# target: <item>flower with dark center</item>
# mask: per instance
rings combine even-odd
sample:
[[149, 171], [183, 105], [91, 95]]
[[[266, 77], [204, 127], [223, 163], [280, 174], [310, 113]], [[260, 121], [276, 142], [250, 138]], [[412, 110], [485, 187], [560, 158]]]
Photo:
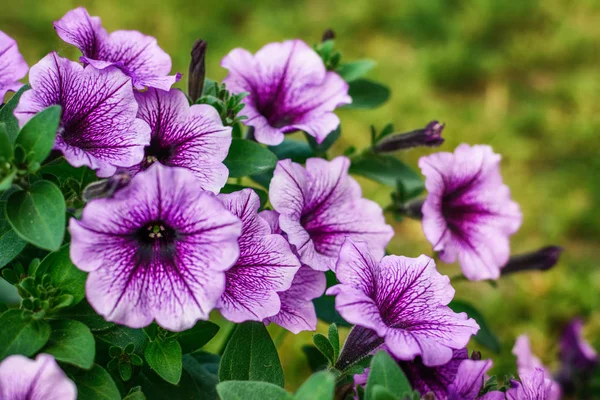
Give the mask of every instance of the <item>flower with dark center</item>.
[[53, 148], [62, 152], [66, 160], [75, 167], [87, 166], [97, 171], [98, 176], [105, 177], [113, 175], [118, 168], [130, 167], [141, 162], [144, 154], [144, 147], [148, 145], [150, 140], [150, 129], [147, 123], [136, 117], [138, 110], [129, 78], [116, 68], [97, 70], [93, 68], [85, 68], [79, 64], [58, 56], [53, 51], [30, 69], [29, 79], [31, 88], [22, 95], [14, 113], [22, 126], [37, 113], [52, 105], [60, 105], [62, 109], [61, 120]]
[[54, 358], [48, 354], [38, 354], [34, 361], [21, 355], [12, 355], [4, 359], [0, 364], [0, 399], [7, 400], [26, 400], [33, 399], [56, 400], [75, 400], [77, 397], [77, 389], [75, 385], [60, 368]]
[[320, 143], [340, 125], [340, 119], [332, 112], [339, 106], [351, 103], [351, 99], [348, 94], [348, 85], [336, 72], [328, 71], [319, 55], [305, 43], [299, 40], [292, 40], [280, 43], [272, 43], [265, 46], [254, 55], [243, 49], [234, 49], [222, 60], [221, 65], [230, 71], [224, 82], [231, 92], [236, 93], [246, 92], [250, 94], [242, 100], [245, 106], [240, 113], [248, 118], [242, 121], [245, 125], [254, 127], [254, 136], [258, 142], [269, 145], [279, 145], [284, 139], [284, 134], [302, 130], [312, 136]]
[[511, 199], [509, 189], [502, 181], [499, 169], [500, 156], [494, 153], [490, 147], [482, 145], [472, 146], [464, 144], [457, 147], [454, 153], [442, 152], [423, 157], [419, 161], [419, 165], [426, 178], [425, 184], [428, 194], [422, 208], [423, 218], [422, 222], [425, 235], [443, 262], [452, 263], [458, 259], [464, 274], [469, 280], [498, 279], [500, 270], [508, 261], [510, 254], [509, 237], [520, 228], [522, 217], [518, 204]]
[[54, 22], [54, 27], [59, 37], [66, 42], [77, 47], [84, 55], [79, 59], [85, 64], [98, 69], [102, 69], [112, 66], [119, 68], [132, 79], [134, 87], [139, 90], [151, 87], [168, 91], [174, 83], [180, 79], [181, 74], [168, 76], [171, 69], [171, 57], [159, 47], [155, 38], [132, 30], [121, 30], [109, 33], [102, 27], [100, 18], [90, 16], [85, 8], [80, 7], [66, 13], [62, 19]]
[[206, 319], [225, 289], [225, 271], [231, 267], [237, 259], [239, 250], [238, 240], [241, 230], [241, 221], [224, 207], [214, 195], [201, 189], [192, 173], [182, 168], [165, 167], [157, 163], [147, 170], [136, 175], [127, 186], [115, 193], [113, 197], [93, 200], [85, 206], [81, 220], [71, 219], [69, 229], [71, 236], [71, 259], [78, 268], [89, 273], [86, 285], [86, 296], [91, 306], [107, 320], [135, 328], [145, 327], [154, 320], [163, 328], [173, 331], [180, 331], [190, 328], [200, 319]]
[[18, 49], [16, 41], [0, 30], [0, 104], [1, 104], [7, 91], [16, 91], [24, 85], [18, 81], [25, 77], [28, 71], [28, 66]]

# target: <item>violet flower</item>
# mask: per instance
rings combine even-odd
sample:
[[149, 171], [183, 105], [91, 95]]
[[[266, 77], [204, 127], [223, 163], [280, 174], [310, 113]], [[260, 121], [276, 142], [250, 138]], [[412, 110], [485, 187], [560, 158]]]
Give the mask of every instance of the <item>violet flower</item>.
[[400, 360], [409, 361], [420, 355], [424, 365], [431, 367], [446, 364], [451, 360], [454, 350], [464, 348], [470, 339], [479, 329], [478, 324], [465, 313], [455, 313], [447, 306], [455, 294], [447, 276], [443, 276], [436, 270], [435, 261], [423, 255], [415, 259], [399, 256], [386, 256], [378, 262], [369, 251], [367, 245], [347, 239], [340, 251], [339, 259], [335, 271], [339, 284], [327, 290], [327, 295], [335, 295], [336, 308], [345, 320], [362, 328], [351, 331], [339, 359], [340, 367], [354, 359], [351, 353], [368, 354], [384, 343], [391, 354]]
[[159, 47], [155, 38], [132, 30], [121, 30], [109, 33], [102, 27], [100, 18], [90, 16], [85, 8], [80, 7], [66, 13], [62, 19], [54, 22], [54, 27], [59, 37], [66, 42], [75, 46], [84, 54], [79, 61], [98, 69], [104, 69], [111, 66], [117, 67], [132, 78], [133, 86], [139, 90], [151, 87], [163, 90], [169, 90], [173, 84], [180, 79], [181, 74], [167, 76], [171, 69], [171, 57]]
[[[526, 385], [524, 381], [522, 385], [526, 386], [535, 381], [539, 381], [539, 377], [536, 377], [537, 371], [541, 371], [543, 376], [541, 382], [544, 382], [544, 387], [549, 386], [549, 390], [547, 400], [557, 400], [561, 398], [561, 393], [562, 393], [560, 385], [552, 379], [552, 373], [544, 366], [539, 358], [534, 355], [531, 349], [529, 337], [525, 334], [518, 337], [512, 350], [512, 352], [517, 358], [517, 368], [519, 375], [523, 380], [524, 376], [528, 384]], [[526, 388], [518, 390], [527, 390]], [[517, 393], [516, 388], [514, 393]]]
[[272, 234], [268, 222], [258, 215], [260, 204], [259, 196], [251, 188], [229, 194], [220, 194], [219, 198], [228, 210], [242, 220], [242, 233], [238, 240], [240, 252], [239, 257], [231, 269], [226, 272], [226, 282], [225, 289], [217, 306], [223, 316], [231, 321], [238, 323], [250, 320], [261, 321], [280, 312], [281, 304], [278, 292], [289, 289], [293, 279], [300, 266], [300, 262], [294, 254], [284, 237], [278, 234]]
[[[315, 308], [312, 301], [322, 295], [326, 288], [326, 278], [323, 272], [314, 270], [308, 266], [303, 265], [296, 274], [289, 289], [279, 293], [281, 304], [280, 312], [275, 315], [266, 319], [265, 323], [273, 322], [296, 334], [304, 330], [312, 331], [316, 330], [317, 324], [317, 317]], [[284, 235], [279, 226], [279, 216], [277, 212], [270, 210], [266, 210], [260, 213], [260, 216], [268, 222], [271, 227], [271, 232]], [[295, 246], [291, 245], [291, 249], [295, 253]]]
[[289, 160], [279, 161], [270, 185], [270, 200], [273, 207], [280, 215], [279, 222], [290, 243], [295, 246], [300, 256], [301, 262], [316, 270], [323, 271], [334, 268], [341, 245], [347, 237], [367, 243], [376, 258], [380, 258], [384, 255], [386, 246], [393, 235], [393, 229], [386, 224], [381, 207], [374, 202], [363, 198], [360, 185], [347, 174], [351, 162], [345, 157], [337, 157], [331, 161], [315, 158], [307, 159], [305, 168]]
[[243, 101], [245, 106], [239, 114], [247, 117], [243, 124], [255, 127], [254, 136], [258, 142], [269, 145], [279, 145], [284, 139], [284, 134], [296, 131], [303, 131], [314, 137], [318, 143], [323, 142], [330, 132], [334, 131], [341, 122], [333, 112], [339, 106], [351, 103], [351, 99], [348, 94], [348, 85], [337, 73], [327, 70], [322, 60], [314, 50], [301, 40], [291, 40], [280, 43], [271, 43], [265, 46], [254, 55], [244, 49], [236, 48], [223, 58], [221, 65], [230, 71], [224, 82], [229, 90], [236, 94], [244, 92], [250, 93]]
[[515, 233], [521, 225], [522, 217], [518, 204], [511, 200], [509, 188], [503, 184], [499, 169], [500, 156], [494, 153], [490, 147], [484, 145], [470, 146], [462, 143], [453, 153], [442, 152], [423, 157], [419, 161], [419, 165], [426, 178], [425, 184], [428, 194], [422, 208], [423, 218], [422, 224], [425, 235], [443, 262], [450, 263], [459, 260], [464, 275], [471, 280], [496, 279], [500, 276], [500, 270], [507, 262], [510, 255], [509, 236]]
[[28, 70], [28, 66], [18, 49], [16, 41], [0, 30], [0, 104], [2, 103], [7, 91], [16, 91], [24, 85], [18, 81], [27, 75]]
[[0, 399], [7, 400], [25, 400], [32, 399], [55, 400], [75, 400], [77, 397], [77, 390], [75, 385], [65, 374], [60, 368], [53, 357], [47, 354], [39, 354], [34, 361], [21, 355], [12, 355], [4, 359], [0, 364]]
[[86, 285], [86, 296], [91, 306], [107, 320], [135, 328], [147, 326], [154, 320], [163, 328], [173, 331], [181, 331], [192, 327], [198, 319], [207, 319], [225, 289], [225, 272], [236, 261], [239, 252], [238, 239], [241, 229], [241, 221], [225, 208], [215, 196], [200, 189], [193, 174], [185, 169], [168, 167], [157, 163], [147, 170], [136, 175], [127, 186], [116, 192], [113, 197], [93, 200], [85, 206], [81, 220], [71, 219], [69, 225], [71, 236], [70, 258], [78, 268], [89, 273]]
[[204, 189], [216, 193], [225, 185], [228, 177], [228, 168], [222, 163], [226, 157], [232, 140], [231, 127], [224, 127], [218, 113], [211, 105], [190, 105], [184, 93], [177, 89], [172, 89], [168, 91], [150, 89], [144, 92], [135, 92], [135, 98], [139, 106], [137, 117], [149, 124], [152, 132], [149, 146], [145, 147], [143, 161], [130, 170], [135, 172], [145, 169], [153, 163], [157, 161], [164, 165], [186, 168], [193, 172], [198, 179], [197, 183]]
[[84, 68], [79, 64], [58, 56], [54, 51], [48, 55], [30, 69], [29, 79], [31, 88], [22, 95], [14, 113], [22, 126], [37, 113], [52, 105], [60, 105], [62, 109], [62, 116], [53, 148], [62, 152], [67, 161], [75, 167], [87, 166], [97, 171], [98, 176], [105, 177], [112, 176], [119, 167], [130, 167], [141, 162], [144, 154], [144, 146], [148, 145], [150, 140], [150, 129], [147, 123], [136, 118], [138, 108], [129, 79], [116, 68], [97, 70], [93, 68]]
[[539, 368], [535, 368], [534, 370], [524, 373], [520, 373], [520, 382], [515, 380], [511, 380], [511, 388], [506, 391], [506, 400], [547, 400], [558, 399], [561, 397], [556, 397], [552, 380], [547, 378], [543, 369]]
[[599, 360], [597, 353], [585, 339], [583, 335], [583, 321], [579, 318], [575, 318], [569, 322], [563, 331], [560, 341], [560, 353], [561, 367], [557, 378], [565, 390], [572, 390], [578, 381], [585, 381], [595, 369], [598, 365]]

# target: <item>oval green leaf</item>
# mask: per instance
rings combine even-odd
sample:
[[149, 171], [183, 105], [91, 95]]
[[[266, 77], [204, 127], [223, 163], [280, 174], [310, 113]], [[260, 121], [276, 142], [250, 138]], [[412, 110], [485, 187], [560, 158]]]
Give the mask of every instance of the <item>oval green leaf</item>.
[[371, 109], [379, 107], [389, 99], [390, 95], [390, 90], [386, 86], [366, 79], [359, 79], [349, 83], [349, 94], [352, 99], [352, 103], [344, 106], [344, 108], [363, 109]]
[[57, 252], [51, 253], [43, 259], [36, 272], [39, 281], [44, 274], [50, 275], [50, 281], [54, 287], [60, 289], [62, 294], [69, 294], [73, 296], [73, 305], [79, 303], [85, 296], [85, 285], [87, 274], [75, 267], [70, 258], [69, 251], [69, 245], [67, 244], [59, 249]]
[[61, 114], [61, 107], [57, 105], [49, 107], [38, 113], [33, 117], [24, 125], [16, 139], [15, 144], [22, 146], [26, 153], [28, 162], [36, 162], [41, 163], [47, 158], [51, 151], [56, 137], [56, 133], [59, 125]]
[[51, 332], [50, 325], [46, 321], [33, 319], [31, 312], [18, 309], [11, 309], [4, 312], [0, 317], [0, 347], [0, 360], [10, 355], [19, 354], [29, 357], [38, 352], [48, 341]]
[[13, 113], [22, 95], [26, 90], [30, 89], [30, 85], [24, 85], [8, 100], [4, 106], [0, 107], [0, 122], [5, 123], [8, 136], [12, 144], [13, 144], [19, 133], [19, 125], [17, 120]]
[[280, 387], [270, 383], [265, 382], [245, 381], [230, 381], [217, 384], [217, 391], [221, 400], [291, 400], [292, 396]]
[[329, 400], [333, 399], [335, 384], [335, 376], [330, 372], [326, 371], [322, 371], [314, 374], [299, 388], [294, 397], [295, 400]]
[[95, 351], [95, 343], [93, 335], [87, 326], [79, 321], [71, 320], [55, 320], [50, 323], [51, 329], [50, 337], [47, 344], [41, 351], [52, 355], [59, 361], [64, 362], [85, 369], [91, 369], [94, 363]]
[[94, 363], [92, 370], [77, 370], [68, 376], [75, 382], [77, 389], [77, 400], [121, 400], [121, 395], [115, 383], [108, 372], [104, 368]]
[[182, 350], [179, 343], [174, 339], [164, 341], [160, 340], [154, 340], [147, 345], [144, 355], [149, 366], [160, 376], [166, 381], [175, 385], [180, 381], [182, 372]]
[[349, 173], [359, 175], [396, 189], [400, 181], [407, 193], [411, 193], [413, 197], [424, 190], [424, 184], [419, 174], [396, 158], [388, 155], [377, 155], [372, 153], [368, 153], [352, 159]]
[[356, 80], [360, 78], [376, 66], [376, 62], [372, 60], [366, 59], [343, 64], [338, 68], [338, 74], [347, 82], [351, 82]]
[[371, 362], [369, 375], [365, 390], [365, 400], [374, 400], [374, 388], [377, 384], [386, 389], [392, 394], [400, 396], [412, 390], [407, 378], [398, 365], [386, 351], [378, 351], [373, 358]]
[[243, 177], [263, 173], [274, 169], [278, 160], [274, 153], [257, 143], [249, 140], [233, 138], [227, 158], [223, 161], [229, 170], [229, 178]]
[[194, 352], [200, 349], [205, 345], [216, 335], [219, 330], [219, 326], [213, 322], [207, 321], [198, 321], [194, 327], [178, 334], [177, 339], [181, 347], [183, 354], [186, 354]]

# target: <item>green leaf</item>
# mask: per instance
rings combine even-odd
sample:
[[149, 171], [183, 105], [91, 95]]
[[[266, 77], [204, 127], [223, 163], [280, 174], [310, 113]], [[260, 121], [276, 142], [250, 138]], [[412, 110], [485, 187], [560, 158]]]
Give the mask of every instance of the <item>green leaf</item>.
[[10, 355], [19, 354], [29, 357], [38, 352], [47, 342], [50, 336], [51, 329], [49, 323], [43, 320], [32, 319], [33, 313], [17, 309], [11, 309], [0, 315], [0, 347], [0, 360]]
[[335, 384], [335, 376], [330, 372], [326, 371], [322, 371], [314, 374], [299, 388], [294, 397], [295, 400], [329, 400], [333, 399]]
[[118, 325], [115, 327], [95, 333], [96, 338], [110, 345], [124, 348], [132, 342], [135, 346], [135, 353], [141, 354], [148, 340], [142, 329], [134, 329]]
[[470, 304], [466, 302], [458, 300], [454, 300], [450, 302], [449, 307], [454, 311], [458, 313], [460, 312], [464, 312], [478, 323], [480, 329], [474, 337], [475, 341], [481, 345], [484, 346], [497, 354], [501, 352], [501, 345], [499, 339], [490, 329], [483, 315], [474, 307]]
[[18, 104], [20, 98], [24, 92], [31, 87], [28, 85], [24, 85], [9, 99], [5, 105], [0, 108], [0, 122], [5, 123], [7, 131], [8, 136], [13, 144], [19, 133], [19, 125], [17, 120], [13, 113], [15, 108]]
[[240, 380], [263, 381], [272, 383], [282, 387], [284, 386], [284, 377], [283, 372], [277, 352], [272, 340], [266, 328], [262, 322], [246, 322], [237, 326], [227, 345], [220, 364], [219, 373], [219, 381]]
[[64, 199], [60, 189], [48, 181], [41, 180], [34, 183], [28, 191], [16, 191], [9, 196], [6, 205], [6, 212], [7, 218], [15, 232], [25, 240], [41, 248], [52, 251], [57, 251], [63, 240], [65, 228], [65, 216], [66, 208]]
[[147, 399], [145, 395], [139, 386], [132, 388], [129, 392], [123, 399], [124, 400], [145, 400]]
[[160, 376], [166, 381], [173, 384], [176, 384], [180, 381], [182, 372], [182, 349], [176, 339], [170, 339], [165, 341], [157, 340], [150, 342], [145, 349], [145, 358], [149, 366]]
[[234, 178], [248, 176], [273, 170], [278, 162], [277, 157], [271, 151], [257, 143], [252, 141], [241, 139], [233, 139], [229, 150], [228, 157], [223, 161], [229, 170], [229, 177]]
[[331, 365], [335, 365], [334, 354], [334, 349], [332, 345], [329, 341], [324, 335], [318, 333], [313, 336], [313, 341], [318, 350], [330, 361]]
[[379, 385], [383, 387], [393, 394], [401, 395], [412, 390], [406, 377], [398, 365], [386, 351], [378, 351], [371, 361], [369, 375], [365, 391], [366, 396], [365, 399], [370, 400], [374, 399], [374, 386]]
[[339, 334], [337, 326], [335, 323], [334, 323], [329, 326], [328, 335], [329, 342], [330, 342], [333, 348], [334, 354], [333, 359], [334, 357], [333, 364], [335, 364], [336, 363], [339, 355], [340, 347]]
[[205, 398], [217, 398], [216, 386], [219, 382], [218, 376], [218, 372], [220, 357], [217, 355], [204, 352], [197, 352], [193, 354], [183, 356], [183, 362], [184, 372], [192, 379], [195, 385]]
[[199, 321], [191, 328], [178, 334], [177, 339], [181, 347], [183, 354], [186, 354], [194, 352], [200, 349], [205, 345], [216, 335], [219, 330], [219, 326], [212, 322], [208, 321]]
[[365, 59], [343, 64], [338, 68], [338, 74], [347, 82], [351, 82], [356, 80], [360, 78], [376, 66], [376, 62], [372, 60]]
[[8, 135], [6, 124], [0, 121], [0, 162], [2, 161], [7, 162], [12, 160], [14, 154], [13, 149], [12, 143]]
[[292, 396], [280, 387], [270, 383], [265, 382], [245, 381], [230, 381], [228, 382], [222, 382], [217, 385], [217, 391], [221, 400], [291, 400]]
[[83, 323], [93, 332], [104, 331], [115, 326], [114, 323], [106, 321], [103, 317], [96, 313], [86, 300], [83, 300], [76, 305], [68, 308], [69, 309], [63, 309], [53, 315], [53, 317], [73, 319]]
[[231, 193], [239, 191], [248, 188], [252, 189], [259, 196], [261, 208], [264, 208], [268, 201], [268, 196], [267, 192], [261, 189], [253, 187], [234, 184], [227, 184], [221, 189], [220, 193]]
[[9, 189], [12, 185], [13, 180], [17, 174], [17, 170], [13, 168], [13, 170], [7, 173], [4, 177], [0, 177], [0, 191], [4, 191]]
[[41, 352], [53, 355], [59, 361], [71, 364], [80, 368], [89, 369], [93, 367], [95, 355], [95, 341], [91, 332], [87, 326], [79, 321], [71, 320], [55, 320], [50, 323], [52, 331], [48, 342]]
[[73, 305], [79, 303], [85, 296], [85, 285], [87, 274], [75, 267], [70, 258], [69, 251], [69, 244], [63, 246], [56, 252], [51, 253], [43, 259], [36, 272], [38, 279], [45, 274], [49, 275], [51, 284], [56, 288], [60, 288], [61, 294], [69, 294], [73, 296]]
[[341, 125], [337, 125], [339, 126], [333, 131], [329, 133], [323, 142], [319, 144], [314, 137], [307, 134], [305, 134], [308, 142], [315, 153], [319, 156], [324, 156], [329, 148], [338, 140], [341, 135]]
[[[324, 295], [313, 300], [316, 312], [318, 318], [327, 323], [335, 323], [339, 326], [348, 327], [352, 325], [345, 321], [337, 311], [335, 307], [335, 296]], [[331, 271], [327, 271], [326, 273], [327, 287], [328, 288], [338, 283], [334, 273]]]
[[299, 163], [303, 163], [309, 158], [315, 156], [313, 149], [310, 144], [305, 142], [292, 139], [285, 139], [280, 145], [276, 146], [269, 146], [269, 149], [276, 155], [279, 160], [290, 159], [295, 162]]
[[306, 345], [301, 348], [306, 357], [310, 368], [314, 372], [319, 371], [324, 369], [328, 367], [329, 362], [326, 358], [316, 347], [310, 345]]
[[390, 95], [390, 89], [383, 85], [366, 79], [358, 79], [349, 83], [349, 94], [352, 99], [352, 103], [348, 105], [343, 106], [344, 108], [361, 109], [371, 109], [379, 107], [387, 101]]
[[55, 139], [61, 116], [61, 106], [51, 106], [38, 113], [34, 116], [24, 125], [16, 139], [15, 144], [22, 146], [26, 153], [28, 162], [36, 162], [41, 163], [47, 158], [54, 144]]
[[[27, 243], [23, 240], [12, 230], [10, 226], [7, 226], [0, 234], [0, 249], [3, 249], [0, 252], [0, 268], [4, 267], [18, 255], [25, 247]], [[0, 213], [4, 211], [0, 209]], [[4, 204], [1, 201], [0, 204]]]
[[424, 185], [420, 175], [395, 157], [388, 155], [379, 155], [368, 153], [353, 159], [350, 168], [350, 173], [360, 175], [393, 188], [397, 188], [397, 182], [400, 181], [407, 192], [413, 193], [419, 193], [424, 189]]
[[69, 376], [75, 383], [77, 387], [77, 400], [120, 400], [121, 396], [117, 387], [110, 375], [105, 369], [94, 363], [92, 370], [86, 370], [78, 369], [69, 374]]
[[375, 400], [399, 400], [400, 398], [399, 396], [392, 393], [391, 391], [384, 387], [380, 385], [374, 385], [371, 392], [371, 398]]

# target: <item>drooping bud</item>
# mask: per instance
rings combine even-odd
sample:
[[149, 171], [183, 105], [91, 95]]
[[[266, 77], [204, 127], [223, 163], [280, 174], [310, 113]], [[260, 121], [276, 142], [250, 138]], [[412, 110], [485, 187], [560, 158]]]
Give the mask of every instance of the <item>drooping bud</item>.
[[335, 34], [333, 30], [331, 29], [327, 29], [323, 34], [322, 38], [322, 42], [324, 42], [330, 40], [335, 39]]
[[482, 359], [482, 357], [481, 352], [477, 351], [473, 350], [475, 351], [472, 351], [470, 359], [473, 360], [478, 361]]
[[373, 330], [356, 325], [351, 330], [341, 351], [335, 367], [342, 370], [367, 356], [372, 353], [384, 344], [384, 339], [380, 337]]
[[412, 131], [405, 133], [396, 133], [386, 136], [377, 143], [372, 150], [377, 153], [388, 153], [420, 146], [433, 147], [439, 147], [444, 141], [442, 134], [445, 125], [435, 120], [429, 123], [425, 128]]
[[197, 40], [194, 45], [191, 52], [191, 60], [189, 68], [188, 94], [194, 104], [202, 95], [205, 78], [205, 58], [207, 47], [207, 42], [203, 40]]
[[501, 275], [505, 275], [521, 271], [536, 270], [540, 270], [542, 271], [551, 269], [557, 263], [563, 248], [556, 246], [547, 246], [536, 251], [519, 255], [513, 256], [509, 259], [508, 263], [502, 268]]
[[94, 199], [103, 198], [109, 198], [113, 196], [115, 192], [124, 187], [130, 182], [131, 176], [128, 171], [124, 170], [116, 172], [112, 177], [91, 183], [83, 190], [82, 197], [83, 201], [86, 203]]
[[423, 217], [422, 209], [425, 199], [417, 199], [406, 203], [402, 205], [400, 210], [401, 214], [410, 218], [418, 220], [421, 220]]

